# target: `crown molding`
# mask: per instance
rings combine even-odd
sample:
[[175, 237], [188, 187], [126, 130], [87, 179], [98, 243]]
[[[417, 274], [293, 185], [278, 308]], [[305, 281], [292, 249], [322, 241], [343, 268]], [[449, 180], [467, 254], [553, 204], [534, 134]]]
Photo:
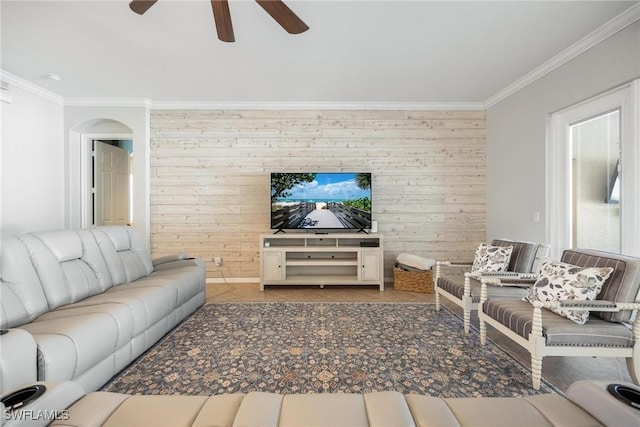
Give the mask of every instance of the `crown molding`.
[[410, 102], [406, 103], [386, 102], [231, 102], [153, 101], [147, 98], [65, 98], [8, 72], [0, 68], [0, 79], [8, 84], [60, 105], [75, 107], [141, 107], [158, 110], [178, 109], [259, 110], [277, 109], [286, 110], [485, 110], [514, 94], [618, 32], [640, 19], [640, 3], [637, 3], [593, 32], [503, 89], [483, 102]]
[[640, 4], [639, 2], [622, 13], [560, 53], [525, 75], [486, 100], [483, 108], [488, 109], [556, 69], [623, 29], [640, 19]]
[[39, 86], [19, 77], [4, 70], [0, 69], [0, 80], [10, 85], [7, 91], [10, 91], [12, 87], [18, 88], [37, 96], [60, 105], [63, 105], [64, 101], [63, 97], [45, 89]]
[[417, 102], [413, 103], [373, 102], [350, 103], [344, 102], [210, 102], [166, 101], [154, 101], [151, 109], [158, 110], [199, 109], [232, 110], [405, 110], [409, 111], [414, 110], [484, 110], [484, 102], [455, 102], [429, 103]]
[[150, 109], [152, 106], [152, 100], [145, 98], [68, 98], [64, 100], [64, 105], [67, 107], [142, 107]]

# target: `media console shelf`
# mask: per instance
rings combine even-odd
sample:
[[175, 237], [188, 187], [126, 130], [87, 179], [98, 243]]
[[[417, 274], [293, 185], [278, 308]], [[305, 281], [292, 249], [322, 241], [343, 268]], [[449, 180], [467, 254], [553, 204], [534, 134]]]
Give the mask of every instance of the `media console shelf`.
[[269, 234], [260, 236], [260, 290], [264, 291], [265, 285], [318, 285], [322, 288], [326, 285], [377, 285], [382, 292], [384, 289], [384, 272], [383, 239], [381, 235], [364, 235], [352, 233], [350, 234], [329, 234], [325, 235], [307, 234]]

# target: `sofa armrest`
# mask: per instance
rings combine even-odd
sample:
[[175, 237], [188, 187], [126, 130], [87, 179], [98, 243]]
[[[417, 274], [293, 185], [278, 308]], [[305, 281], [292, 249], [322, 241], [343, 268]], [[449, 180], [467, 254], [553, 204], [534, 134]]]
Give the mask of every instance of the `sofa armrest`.
[[16, 328], [14, 329], [4, 329], [0, 337], [0, 395], [25, 383], [37, 381], [37, 346], [35, 341], [31, 334], [23, 329]]
[[[567, 398], [589, 413], [604, 425], [611, 426], [635, 426], [640, 425], [640, 410], [637, 408], [613, 396], [607, 389], [609, 383], [602, 381], [588, 381], [584, 380], [573, 383], [568, 389], [566, 394]], [[630, 383], [621, 383], [626, 387], [632, 390], [640, 396], [640, 387]]]
[[[35, 427], [48, 425], [55, 420], [63, 420], [69, 417], [68, 407], [86, 395], [84, 389], [76, 382], [68, 381], [63, 383], [49, 382], [35, 382], [30, 384], [26, 384], [2, 396], [3, 405], [3, 409], [2, 417], [4, 421], [3, 427], [24, 426]], [[27, 401], [23, 404], [16, 405], [13, 410], [8, 409], [11, 403], [15, 404], [16, 400], [15, 396], [20, 396], [25, 390], [34, 389], [37, 387], [44, 387], [43, 393], [31, 401]]]
[[190, 259], [186, 253], [181, 252], [179, 253], [173, 254], [153, 259], [152, 263], [154, 267], [165, 263], [182, 260], [186, 259]]

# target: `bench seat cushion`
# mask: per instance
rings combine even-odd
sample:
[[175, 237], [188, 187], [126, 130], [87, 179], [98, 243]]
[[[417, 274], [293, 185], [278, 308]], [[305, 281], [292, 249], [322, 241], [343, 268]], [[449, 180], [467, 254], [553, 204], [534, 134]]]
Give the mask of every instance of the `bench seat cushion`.
[[[548, 310], [542, 309], [543, 329], [543, 334], [546, 338], [546, 346], [565, 346], [632, 347], [634, 342], [633, 333], [625, 324], [608, 322], [593, 316], [583, 325], [577, 324]], [[483, 312], [507, 327], [527, 340], [532, 329], [533, 307], [529, 302], [516, 299], [497, 299], [487, 299], [483, 306]]]
[[[487, 286], [487, 293], [489, 298], [501, 297], [518, 298], [526, 296], [528, 292], [528, 288], [512, 287], [506, 287]], [[464, 293], [464, 279], [460, 281], [453, 280], [448, 277], [440, 277], [438, 280], [438, 286], [461, 300]], [[480, 299], [481, 284], [476, 280], [470, 277], [470, 290], [472, 303], [478, 303]]]

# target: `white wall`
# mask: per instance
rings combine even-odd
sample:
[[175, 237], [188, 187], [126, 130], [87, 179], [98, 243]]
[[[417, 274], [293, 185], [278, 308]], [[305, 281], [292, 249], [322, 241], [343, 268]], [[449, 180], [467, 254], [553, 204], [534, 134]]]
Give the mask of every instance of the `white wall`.
[[13, 102], [2, 106], [2, 132], [1, 189], [2, 193], [1, 206], [1, 232], [3, 236], [32, 231], [61, 228], [65, 227], [64, 164], [63, 106], [59, 103], [13, 86], [8, 90]]
[[[516, 93], [488, 109], [486, 113], [487, 138], [486, 143], [487, 155], [486, 178], [487, 198], [487, 238], [506, 237], [545, 242], [545, 155], [546, 121], [549, 114], [622, 84], [640, 76], [640, 22], [636, 22]], [[533, 222], [533, 216], [538, 211], [541, 216], [541, 222]]]

